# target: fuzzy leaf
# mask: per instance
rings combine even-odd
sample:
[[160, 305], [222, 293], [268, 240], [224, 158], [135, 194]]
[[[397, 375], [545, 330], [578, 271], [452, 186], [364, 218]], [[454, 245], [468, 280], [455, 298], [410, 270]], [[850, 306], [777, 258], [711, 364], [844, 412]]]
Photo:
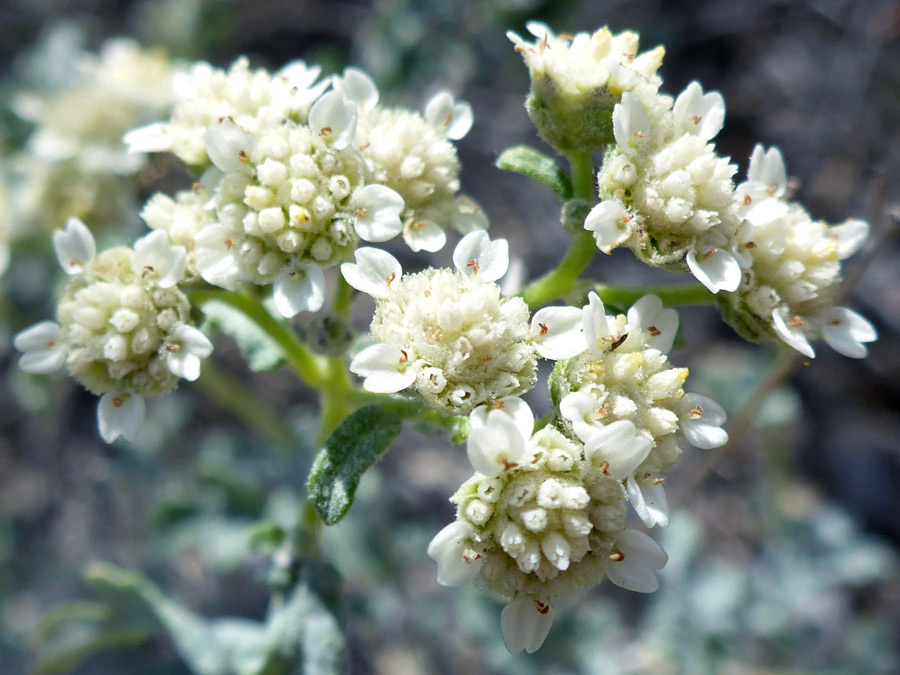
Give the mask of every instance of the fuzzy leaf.
[[362, 408], [344, 419], [327, 440], [315, 460], [308, 481], [309, 495], [318, 514], [327, 525], [332, 525], [340, 521], [352, 505], [356, 489], [363, 474], [380, 459], [402, 430], [402, 417], [396, 412], [390, 411], [376, 404]]
[[210, 326], [227, 334], [235, 340], [249, 368], [255, 372], [269, 372], [275, 370], [285, 363], [285, 354], [278, 344], [240, 311], [223, 302], [216, 300], [209, 300], [202, 305], [202, 310]]
[[515, 146], [502, 152], [496, 161], [496, 166], [501, 169], [521, 174], [547, 185], [561, 200], [566, 201], [572, 198], [572, 186], [569, 176], [563, 172], [554, 160], [535, 149], [527, 146]]

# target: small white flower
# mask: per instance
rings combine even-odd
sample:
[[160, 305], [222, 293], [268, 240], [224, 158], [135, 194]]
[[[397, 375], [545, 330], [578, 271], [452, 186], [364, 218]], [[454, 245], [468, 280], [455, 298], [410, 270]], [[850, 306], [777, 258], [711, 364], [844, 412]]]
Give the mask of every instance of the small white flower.
[[828, 229], [828, 235], [832, 237], [836, 240], [838, 249], [838, 258], [842, 260], [848, 258], [860, 249], [868, 237], [870, 230], [869, 224], [865, 221], [857, 219], [851, 219], [840, 225], [833, 226]]
[[76, 218], [70, 218], [67, 222], [64, 229], [55, 231], [52, 237], [57, 258], [64, 271], [70, 275], [78, 274], [85, 270], [92, 262], [96, 254], [96, 245], [93, 235], [83, 222]]
[[477, 576], [484, 562], [483, 558], [478, 555], [469, 556], [466, 552], [475, 530], [467, 523], [455, 521], [442, 529], [431, 541], [427, 549], [427, 555], [438, 564], [437, 580], [440, 585], [448, 587], [456, 587], [464, 585], [474, 580]]
[[400, 234], [403, 228], [400, 217], [405, 207], [403, 198], [396, 192], [385, 186], [377, 184], [369, 184], [355, 192], [351, 201], [351, 208], [354, 213], [354, 223], [356, 231], [363, 240], [374, 242], [384, 242]]
[[342, 263], [341, 272], [347, 282], [354, 288], [375, 298], [388, 298], [393, 288], [400, 282], [402, 274], [402, 268], [399, 262], [388, 252], [371, 247], [361, 247], [354, 252], [356, 263]]
[[506, 415], [512, 419], [524, 439], [531, 438], [534, 427], [534, 415], [531, 409], [525, 401], [518, 397], [512, 396], [499, 399], [493, 403], [480, 405], [473, 410], [469, 418], [471, 429], [470, 435], [480, 430], [486, 426], [491, 415], [498, 414]]
[[463, 237], [455, 248], [453, 255], [453, 263], [462, 274], [476, 275], [484, 281], [496, 281], [506, 273], [509, 263], [509, 253], [508, 242], [504, 239], [490, 240], [489, 235], [483, 231], [475, 231]]
[[535, 348], [542, 357], [548, 359], [559, 360], [571, 358], [583, 352], [587, 347], [584, 331], [584, 315], [582, 309], [574, 307], [546, 307], [537, 311], [532, 318], [531, 325]]
[[291, 318], [301, 311], [315, 312], [321, 308], [324, 302], [325, 292], [325, 279], [324, 274], [320, 267], [313, 263], [305, 263], [294, 269], [285, 269], [279, 274], [274, 283], [273, 290], [273, 297], [276, 308], [280, 314], [286, 318]]
[[845, 356], [852, 358], [864, 358], [867, 354], [865, 343], [876, 341], [878, 337], [875, 327], [866, 319], [856, 312], [844, 307], [835, 307], [826, 311], [821, 318], [822, 324], [822, 337], [832, 349]]
[[629, 237], [630, 233], [627, 223], [630, 219], [627, 212], [619, 202], [614, 200], [604, 200], [591, 209], [584, 222], [584, 229], [594, 232], [597, 245], [602, 252], [608, 254], [615, 248]]
[[171, 149], [172, 138], [168, 131], [168, 124], [156, 122], [134, 129], [125, 134], [122, 140], [127, 147], [129, 153], [142, 153], [163, 152]]
[[422, 220], [417, 222], [412, 222], [407, 226], [403, 228], [403, 236], [404, 240], [413, 252], [423, 251], [432, 252], [436, 252], [442, 249], [446, 242], [446, 232], [437, 224], [428, 220]]
[[223, 118], [218, 125], [208, 128], [204, 135], [204, 141], [207, 153], [213, 164], [224, 172], [229, 173], [250, 170], [248, 161], [256, 143], [255, 137], [245, 131], [231, 120], [227, 118]]
[[649, 536], [636, 530], [625, 530], [616, 538], [615, 545], [616, 550], [604, 564], [605, 573], [611, 582], [627, 590], [643, 593], [655, 592], [660, 587], [656, 572], [666, 566], [668, 557], [664, 550]]
[[349, 67], [344, 70], [342, 77], [334, 77], [332, 81], [334, 89], [346, 99], [358, 105], [363, 112], [368, 112], [374, 109], [379, 99], [379, 93], [377, 87], [370, 77], [363, 71], [354, 67]]
[[722, 446], [728, 441], [728, 435], [723, 426], [726, 420], [725, 410], [717, 403], [708, 397], [694, 393], [685, 393], [679, 402], [677, 411], [679, 416], [682, 435], [692, 445], [701, 449], [709, 449]]
[[591, 292], [588, 297], [588, 304], [582, 308], [583, 316], [583, 328], [587, 345], [594, 356], [599, 357], [603, 355], [608, 345], [606, 338], [610, 336], [612, 329], [602, 301], [596, 293]]
[[143, 279], [152, 279], [159, 288], [170, 288], [180, 281], [184, 277], [186, 261], [186, 249], [182, 246], [171, 246], [167, 232], [157, 230], [137, 240], [134, 246], [135, 255], [134, 262], [135, 269], [140, 273]]
[[489, 226], [489, 221], [482, 207], [470, 197], [462, 195], [455, 198], [454, 202], [455, 208], [451, 220], [451, 226], [461, 234], [466, 235], [478, 230], [487, 230]]
[[351, 362], [350, 371], [364, 379], [363, 385], [366, 390], [375, 393], [396, 393], [412, 385], [416, 380], [417, 372], [412, 363], [412, 356], [409, 352], [390, 345], [379, 343], [368, 347], [356, 355]]
[[591, 437], [596, 421], [597, 404], [594, 397], [584, 392], [576, 391], [565, 396], [559, 403], [560, 414], [572, 424], [573, 431], [580, 440], [584, 441]]
[[487, 476], [496, 476], [515, 466], [515, 462], [526, 453], [526, 439], [522, 434], [516, 421], [511, 416], [498, 411], [488, 413], [486, 423], [470, 435], [467, 441], [467, 454], [474, 469]]
[[780, 339], [792, 348], [810, 358], [815, 358], [815, 352], [804, 333], [802, 327], [804, 320], [800, 317], [794, 317], [791, 321], [790, 326], [786, 321], [777, 307], [772, 313], [773, 328]]
[[674, 104], [673, 113], [676, 126], [682, 133], [690, 133], [708, 141], [715, 137], [723, 127], [725, 115], [725, 103], [721, 94], [716, 91], [704, 93], [699, 83], [694, 81], [678, 96]]
[[742, 277], [742, 271], [739, 263], [732, 254], [720, 248], [710, 248], [701, 253], [692, 247], [686, 257], [687, 264], [694, 277], [713, 293], [721, 291], [734, 292], [740, 285]]
[[352, 142], [355, 136], [358, 117], [357, 107], [355, 103], [348, 101], [338, 92], [332, 91], [322, 96], [312, 107], [309, 113], [309, 126], [312, 132], [330, 140], [332, 146], [336, 149], [342, 149], [348, 147]]
[[629, 501], [640, 519], [646, 527], [651, 528], [658, 525], [664, 527], [668, 525], [669, 519], [669, 510], [664, 487], [661, 480], [640, 481], [633, 476], [626, 479], [626, 488]]
[[452, 94], [446, 91], [442, 91], [435, 95], [427, 104], [423, 115], [427, 121], [439, 129], [443, 130], [447, 137], [452, 140], [460, 140], [467, 135], [473, 124], [474, 119], [471, 105], [465, 102], [456, 102]]
[[513, 654], [519, 653], [524, 649], [528, 654], [533, 653], [539, 649], [547, 637], [555, 615], [555, 610], [550, 605], [528, 598], [523, 597], [512, 601], [501, 611], [501, 630], [506, 648]]
[[60, 342], [61, 338], [61, 326], [53, 321], [42, 321], [16, 334], [13, 339], [14, 348], [23, 353], [18, 364], [20, 368], [26, 372], [36, 374], [48, 374], [56, 371], [64, 365], [67, 354], [67, 347]]
[[200, 375], [201, 360], [208, 357], [213, 352], [213, 345], [201, 331], [184, 323], [176, 328], [167, 342], [164, 348], [166, 352], [166, 364], [170, 372], [179, 377], [188, 381], [195, 381]]
[[218, 223], [213, 223], [200, 230], [194, 238], [196, 261], [196, 266], [203, 279], [214, 285], [233, 290], [237, 282], [242, 280], [242, 271], [235, 242], [238, 240], [238, 234], [231, 228]]
[[637, 467], [648, 457], [654, 442], [639, 432], [634, 423], [629, 420], [619, 420], [610, 424], [604, 425], [595, 424], [590, 426], [590, 431], [585, 440], [585, 458], [596, 466], [602, 466], [606, 474], [618, 480], [622, 480], [632, 475]]
[[767, 152], [762, 144], [756, 144], [751, 156], [747, 174], [748, 180], [765, 186], [771, 196], [780, 199], [786, 195], [788, 184], [786, 168], [782, 153], [777, 147], [771, 147]]
[[679, 321], [677, 313], [672, 309], [665, 309], [661, 300], [656, 295], [647, 295], [638, 300], [627, 312], [628, 331], [641, 329], [650, 335], [645, 341], [648, 346], [658, 350], [663, 353], [668, 353], [671, 349], [678, 329]]
[[105, 442], [112, 443], [120, 437], [128, 441], [134, 441], [139, 427], [145, 416], [145, 404], [143, 398], [137, 394], [119, 393], [106, 393], [100, 399], [98, 406], [98, 428], [101, 436]]
[[612, 115], [615, 139], [619, 147], [627, 154], [634, 154], [641, 140], [647, 137], [650, 131], [650, 120], [643, 106], [637, 96], [629, 91], [622, 94], [621, 103], [616, 103]]
[[[303, 60], [297, 60], [289, 63], [279, 70], [275, 75], [271, 92], [274, 102], [289, 112], [306, 111], [313, 102], [320, 97], [330, 84], [328, 78], [315, 85], [315, 81], [321, 72], [321, 66], [308, 66]], [[279, 84], [283, 86], [275, 86]]]

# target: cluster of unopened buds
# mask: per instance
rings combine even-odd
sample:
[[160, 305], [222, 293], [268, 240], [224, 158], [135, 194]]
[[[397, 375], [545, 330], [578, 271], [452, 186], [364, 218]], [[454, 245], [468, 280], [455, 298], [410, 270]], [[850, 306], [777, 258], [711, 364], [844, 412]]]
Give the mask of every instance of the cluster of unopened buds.
[[[646, 529], [669, 524], [664, 475], [679, 461], [682, 441], [704, 450], [725, 444], [725, 411], [711, 399], [683, 389], [689, 371], [668, 362], [680, 320], [655, 294], [642, 297], [623, 314], [608, 314], [599, 296], [590, 292], [585, 305], [531, 308], [497, 283], [509, 269], [508, 243], [487, 236], [487, 222], [477, 204], [461, 193], [456, 142], [472, 127], [472, 108], [442, 91], [420, 112], [382, 107], [372, 79], [356, 68], [319, 82], [319, 69], [297, 61], [274, 73], [251, 70], [243, 58], [224, 71], [202, 63], [173, 76], [174, 105], [167, 120], [132, 130], [124, 139], [134, 153], [171, 151], [197, 173], [196, 185], [173, 196], [154, 195], [141, 213], [152, 232], [133, 244], [97, 253], [93, 236], [77, 219], [53, 236], [59, 262], [70, 277], [55, 317], [16, 335], [22, 368], [35, 374], [65, 369], [100, 399], [98, 421], [103, 439], [133, 438], [144, 412], [144, 398], [170, 391], [180, 379], [195, 380], [213, 344], [192, 322], [187, 289], [202, 283], [229, 290], [248, 284], [271, 289], [273, 307], [284, 318], [322, 309], [326, 297], [326, 271], [339, 268], [339, 281], [375, 299], [370, 343], [353, 355], [349, 367], [369, 393], [414, 398], [441, 415], [467, 418], [466, 453], [475, 473], [452, 496], [457, 518], [435, 536], [427, 550], [443, 586], [474, 583], [509, 602], [501, 614], [502, 635], [511, 652], [538, 650], [549, 630], [559, 599], [587, 591], [603, 580], [642, 593], [654, 591], [668, 556], [652, 538], [629, 525], [629, 507]], [[786, 170], [779, 150], [755, 149], [745, 183], [734, 186], [735, 167], [711, 143], [725, 123], [724, 100], [695, 82], [674, 99], [659, 92], [662, 47], [639, 55], [637, 34], [608, 31], [557, 37], [543, 24], [528, 24], [535, 42], [509, 35], [531, 70], [532, 88], [526, 105], [541, 135], [562, 155], [604, 153], [592, 206], [582, 225], [604, 254], [623, 246], [648, 265], [690, 273], [715, 296], [726, 320], [751, 341], [775, 336], [811, 358], [810, 341], [821, 338], [842, 354], [861, 358], [876, 334], [868, 320], [836, 303], [842, 260], [860, 248], [869, 230], [862, 220], [829, 227], [788, 198]], [[453, 266], [408, 273], [391, 253], [371, 245], [401, 237], [412, 251], [439, 251], [450, 227], [463, 235], [452, 254]], [[556, 361], [549, 382], [552, 411], [538, 421], [522, 396], [535, 386], [540, 358]]]

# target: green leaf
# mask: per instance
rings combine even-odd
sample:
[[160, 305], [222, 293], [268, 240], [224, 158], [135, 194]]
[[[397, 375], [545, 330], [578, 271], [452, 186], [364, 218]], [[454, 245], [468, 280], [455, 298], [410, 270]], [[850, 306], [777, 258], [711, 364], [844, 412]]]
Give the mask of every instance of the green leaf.
[[316, 458], [310, 473], [308, 484], [309, 495], [318, 514], [327, 525], [333, 525], [342, 519], [352, 504], [357, 487], [363, 474], [380, 459], [402, 430], [402, 417], [396, 412], [390, 411], [376, 404], [362, 408], [344, 419], [328, 439]]
[[558, 165], [553, 159], [533, 148], [526, 146], [515, 146], [502, 152], [496, 161], [496, 166], [501, 169], [521, 174], [547, 185], [562, 201], [567, 201], [572, 198], [573, 191], [570, 178]]
[[226, 303], [218, 300], [209, 300], [202, 305], [202, 310], [210, 326], [227, 334], [235, 340], [249, 368], [255, 372], [267, 372], [275, 370], [285, 363], [286, 359], [284, 352], [278, 344], [243, 313]]

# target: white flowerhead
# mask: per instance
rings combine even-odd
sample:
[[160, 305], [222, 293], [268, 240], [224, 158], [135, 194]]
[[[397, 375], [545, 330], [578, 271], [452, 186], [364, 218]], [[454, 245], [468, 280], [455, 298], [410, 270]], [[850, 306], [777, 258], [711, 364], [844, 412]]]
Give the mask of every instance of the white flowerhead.
[[443, 131], [450, 140], [460, 140], [467, 135], [473, 124], [474, 119], [471, 105], [465, 102], [456, 102], [452, 94], [446, 91], [437, 93], [427, 104], [424, 113], [426, 121]]
[[694, 81], [679, 95], [674, 104], [673, 113], [676, 128], [683, 133], [693, 134], [704, 140], [710, 140], [715, 137], [724, 125], [725, 110], [725, 103], [721, 94], [715, 91], [704, 93], [700, 84]]
[[71, 276], [82, 272], [91, 265], [96, 254], [96, 244], [93, 236], [88, 228], [78, 218], [70, 218], [67, 222], [65, 228], [53, 233], [53, 242], [57, 258], [64, 271]]

